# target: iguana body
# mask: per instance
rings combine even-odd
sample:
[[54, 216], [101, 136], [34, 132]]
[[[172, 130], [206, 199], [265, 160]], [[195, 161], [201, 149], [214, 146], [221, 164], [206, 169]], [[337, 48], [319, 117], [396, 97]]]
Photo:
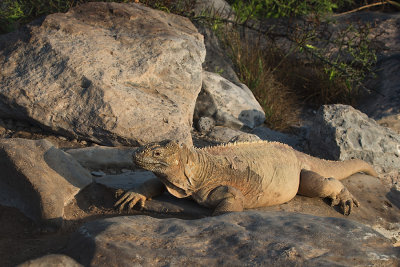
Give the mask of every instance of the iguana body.
[[[358, 202], [339, 180], [343, 179], [357, 172], [364, 172], [371, 175], [378, 176], [372, 167], [362, 160], [336, 161], [328, 161], [316, 158], [297, 151], [287, 145], [275, 142], [260, 141], [251, 143], [236, 143], [199, 149], [191, 148], [172, 142], [165, 142], [145, 146], [135, 154], [134, 161], [140, 167], [154, 172], [160, 179], [170, 193], [179, 198], [190, 196], [200, 204], [214, 209], [215, 214], [232, 211], [240, 211], [244, 209], [281, 204], [290, 200], [298, 193], [309, 197], [330, 197], [334, 205], [341, 204], [344, 214], [349, 215], [354, 202], [358, 207]], [[151, 181], [134, 191], [128, 191], [116, 204], [122, 209], [127, 203], [131, 209], [139, 200], [143, 206], [145, 200], [161, 193], [163, 188], [158, 181]]]

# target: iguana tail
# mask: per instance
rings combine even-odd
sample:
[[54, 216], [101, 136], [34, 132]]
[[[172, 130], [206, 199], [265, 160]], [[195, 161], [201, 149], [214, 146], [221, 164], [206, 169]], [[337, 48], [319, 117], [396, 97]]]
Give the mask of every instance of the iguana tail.
[[334, 161], [324, 160], [303, 154], [301, 158], [305, 165], [308, 170], [313, 171], [319, 174], [324, 177], [332, 177], [336, 179], [341, 180], [348, 177], [353, 174], [360, 172], [373, 176], [378, 177], [378, 174], [370, 164], [362, 160], [358, 159], [354, 159], [342, 161]]

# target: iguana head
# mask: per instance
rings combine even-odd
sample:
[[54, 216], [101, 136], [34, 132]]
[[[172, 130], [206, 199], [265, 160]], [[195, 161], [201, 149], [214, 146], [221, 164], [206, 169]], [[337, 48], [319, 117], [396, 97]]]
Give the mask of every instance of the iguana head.
[[189, 188], [192, 182], [185, 176], [185, 167], [188, 161], [188, 156], [189, 150], [185, 145], [181, 145], [174, 141], [167, 140], [159, 143], [151, 144], [146, 145], [138, 150], [133, 157], [134, 163], [139, 167], [154, 172], [162, 181], [166, 186], [169, 192], [177, 197], [185, 197], [190, 195]]

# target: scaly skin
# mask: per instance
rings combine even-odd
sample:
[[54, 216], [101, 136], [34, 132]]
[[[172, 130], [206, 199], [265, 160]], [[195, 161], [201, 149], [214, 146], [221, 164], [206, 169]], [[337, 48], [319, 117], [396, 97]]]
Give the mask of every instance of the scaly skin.
[[146, 200], [162, 193], [165, 188], [173, 195], [179, 198], [191, 197], [200, 204], [207, 207], [214, 208], [214, 214], [280, 204], [284, 203], [290, 200], [297, 194], [313, 197], [327, 197], [332, 199], [332, 205], [340, 205], [344, 214], [349, 215], [354, 205], [359, 206], [358, 202], [339, 180], [343, 179], [357, 172], [363, 172], [374, 176], [378, 175], [369, 164], [361, 160], [352, 160], [341, 162], [318, 159], [297, 151], [285, 144], [264, 141], [248, 143], [237, 143], [200, 149], [187, 147], [171, 141], [165, 141], [160, 143], [145, 146], [134, 155], [134, 161], [138, 167], [154, 172], [160, 180], [151, 180], [140, 187], [125, 193], [115, 204], [122, 210], [126, 205], [130, 209], [138, 202], [142, 208]]

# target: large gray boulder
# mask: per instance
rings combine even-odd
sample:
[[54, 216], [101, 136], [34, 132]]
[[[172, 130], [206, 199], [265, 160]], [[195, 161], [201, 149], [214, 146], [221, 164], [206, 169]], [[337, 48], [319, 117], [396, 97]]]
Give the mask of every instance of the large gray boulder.
[[317, 112], [313, 126], [310, 131], [310, 148], [312, 153], [324, 158], [338, 160], [344, 160], [354, 158], [362, 159], [372, 164], [378, 172], [382, 173], [395, 172], [399, 173], [400, 159], [400, 136], [388, 128], [380, 126], [372, 119], [368, 118], [368, 116], [350, 106], [344, 105], [325, 105]]
[[146, 216], [115, 217], [86, 223], [72, 237], [64, 253], [86, 266], [130, 266], [134, 265], [147, 266], [397, 266], [400, 262], [396, 251], [385, 238], [370, 228], [358, 223], [343, 219], [320, 217], [301, 214], [293, 214], [282, 212], [258, 212], [251, 211], [193, 220], [169, 219], [159, 219]]
[[0, 205], [14, 207], [18, 209], [26, 216], [38, 223], [43, 223], [55, 226], [60, 226], [64, 213], [64, 206], [68, 204], [80, 190], [92, 182], [92, 178], [89, 172], [85, 169], [70, 155], [56, 148], [48, 140], [30, 140], [18, 139], [0, 139]]
[[214, 73], [203, 71], [203, 82], [202, 89], [198, 97], [196, 104], [194, 118], [198, 119], [202, 117], [211, 117], [215, 119], [216, 125], [225, 126], [238, 129], [243, 128], [253, 128], [261, 124], [265, 121], [265, 114], [262, 108], [255, 98], [250, 89], [243, 84], [239, 86]]
[[172, 139], [192, 144], [190, 132], [196, 98], [201, 88], [202, 74], [202, 63], [205, 57], [205, 49], [202, 36], [187, 18], [151, 9], [138, 4], [106, 3], [98, 3], [92, 2], [73, 8], [68, 12], [49, 15], [43, 21], [34, 23], [17, 32], [0, 36], [0, 116], [32, 121], [54, 131], [104, 144], [140, 144], [167, 139]]

